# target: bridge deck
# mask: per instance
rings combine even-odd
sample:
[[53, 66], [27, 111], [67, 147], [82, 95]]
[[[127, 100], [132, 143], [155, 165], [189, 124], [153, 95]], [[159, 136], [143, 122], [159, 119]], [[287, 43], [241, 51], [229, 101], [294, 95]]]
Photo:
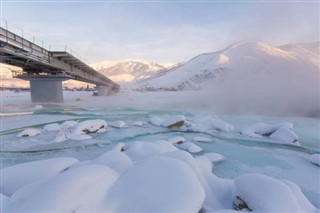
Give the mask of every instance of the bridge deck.
[[32, 42], [25, 39], [5, 29], [0, 27], [0, 63], [10, 64], [11, 65], [21, 67], [24, 72], [24, 78], [25, 80], [27, 75], [39, 75], [44, 74], [51, 75], [64, 76], [72, 79], [95, 84], [99, 86], [107, 86], [116, 91], [119, 90], [119, 85], [95, 70], [79, 59], [67, 52], [63, 51], [49, 51]]

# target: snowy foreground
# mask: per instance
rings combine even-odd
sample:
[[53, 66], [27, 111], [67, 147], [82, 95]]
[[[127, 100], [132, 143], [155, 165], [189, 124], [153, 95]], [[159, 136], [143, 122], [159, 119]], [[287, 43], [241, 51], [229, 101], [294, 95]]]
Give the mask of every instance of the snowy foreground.
[[[149, 109], [131, 98], [107, 97], [98, 99], [85, 94], [74, 93], [66, 97], [67, 103], [58, 105], [37, 105], [28, 103], [27, 97], [17, 94], [6, 93], [3, 100], [3, 108], [1, 120], [1, 150], [2, 154], [0, 191], [1, 195], [1, 212], [155, 212], [235, 212], [242, 211], [265, 212], [320, 212], [320, 158], [319, 119], [295, 117], [245, 116], [217, 115], [199, 108], [192, 111]], [[161, 92], [159, 97], [154, 97], [155, 102], [161, 102]], [[135, 109], [126, 108], [133, 102]]]

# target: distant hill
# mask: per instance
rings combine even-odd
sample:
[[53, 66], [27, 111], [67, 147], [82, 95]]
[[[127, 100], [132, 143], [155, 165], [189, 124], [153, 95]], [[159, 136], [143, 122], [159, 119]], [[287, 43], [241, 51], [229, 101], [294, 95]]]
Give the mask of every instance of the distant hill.
[[109, 78], [116, 82], [122, 83], [125, 82], [134, 82], [140, 80], [145, 79], [152, 76], [159, 71], [164, 70], [165, 70], [172, 65], [163, 65], [152, 62], [150, 62], [142, 60], [135, 60], [127, 59], [129, 60], [109, 61], [104, 61], [99, 63], [93, 64], [92, 63], [93, 68], [94, 68]]

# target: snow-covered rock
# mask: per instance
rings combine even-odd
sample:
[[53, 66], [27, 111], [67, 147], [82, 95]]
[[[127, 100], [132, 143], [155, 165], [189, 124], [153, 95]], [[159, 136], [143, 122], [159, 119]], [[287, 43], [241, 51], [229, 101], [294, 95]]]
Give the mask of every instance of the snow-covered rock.
[[160, 117], [152, 117], [147, 121], [153, 125], [157, 126], [161, 126], [165, 119]]
[[120, 174], [124, 173], [125, 172], [132, 167], [132, 161], [127, 155], [122, 152], [118, 150], [110, 150], [101, 155], [92, 161], [92, 164], [100, 164], [105, 165], [109, 167]]
[[271, 177], [259, 174], [246, 174], [238, 177], [234, 180], [236, 193], [238, 204], [247, 205], [249, 209], [260, 212], [311, 212], [315, 211], [315, 207], [314, 207], [309, 203], [308, 205], [298, 200], [302, 198], [301, 197], [307, 200], [302, 193], [296, 194], [298, 186], [292, 183], [289, 185], [282, 181], [275, 179]]
[[120, 178], [111, 189], [104, 202], [106, 212], [191, 212], [199, 212], [205, 199], [205, 192], [197, 177], [190, 167], [185, 163], [179, 160], [166, 157], [152, 157], [139, 163]]
[[135, 162], [148, 158], [152, 156], [161, 154], [178, 150], [174, 145], [167, 141], [163, 141], [147, 142], [146, 142], [137, 141], [125, 144], [124, 149], [125, 154], [126, 154]]
[[107, 126], [107, 124], [105, 120], [100, 119], [97, 119], [93, 120], [86, 120], [79, 123], [75, 127], [72, 132], [73, 135], [81, 135], [95, 133], [101, 130], [106, 130]]
[[180, 127], [184, 125], [186, 119], [185, 116], [181, 115], [174, 115], [176, 116], [171, 116], [163, 121], [162, 124], [164, 127], [171, 128]]
[[37, 110], [43, 109], [43, 106], [41, 105], [37, 105], [33, 108]]
[[132, 123], [132, 126], [136, 126], [141, 127], [145, 124], [143, 123], [145, 122], [139, 121]]
[[42, 133], [41, 132], [41, 131], [37, 129], [32, 128], [28, 128], [24, 130], [18, 134], [17, 133], [17, 137], [31, 137], [35, 136]]
[[75, 127], [78, 123], [78, 122], [73, 120], [69, 120], [64, 122], [61, 124], [61, 127], [69, 127], [67, 128], [71, 127]]
[[168, 141], [173, 144], [180, 144], [185, 142], [185, 138], [184, 138], [180, 136], [176, 136], [176, 137], [169, 138]]
[[241, 131], [240, 129], [240, 135], [249, 136], [247, 137], [259, 138], [264, 137], [269, 138], [281, 143], [293, 143], [298, 144], [298, 136], [292, 131], [293, 125], [292, 123], [286, 122], [276, 124], [272, 124], [258, 123], [242, 129]]
[[284, 127], [280, 127], [274, 132], [270, 135], [271, 140], [272, 139], [286, 143], [298, 143], [298, 137], [293, 131], [289, 129]]
[[43, 129], [47, 130], [48, 131], [59, 131], [61, 127], [60, 126], [58, 123], [51, 123], [53, 124], [48, 124], [43, 127]]
[[108, 191], [118, 178], [118, 174], [106, 166], [98, 165], [88, 165], [69, 170], [57, 175], [43, 184], [28, 197], [27, 197], [17, 205], [13, 205], [9, 211], [17, 212], [21, 211], [28, 212], [45, 212], [49, 210], [56, 212], [92, 211], [103, 211], [102, 206], [104, 197]]
[[183, 143], [178, 145], [178, 147], [191, 153], [197, 153], [203, 151], [203, 149], [199, 146], [191, 142], [185, 142]]
[[30, 162], [20, 164], [5, 168], [0, 170], [2, 180], [0, 183], [0, 189], [1, 193], [7, 196], [11, 196], [14, 192], [23, 186], [34, 181], [41, 179], [48, 178], [52, 177], [68, 168], [72, 165], [78, 162], [78, 160], [74, 158], [66, 157], [62, 157], [60, 158], [55, 158], [49, 159]]
[[220, 119], [216, 118], [210, 118], [210, 119], [206, 121], [206, 125], [208, 125], [210, 129], [213, 129], [218, 131], [229, 132], [234, 131], [234, 129], [233, 125], [230, 124]]
[[124, 121], [118, 120], [119, 121], [109, 122], [108, 125], [115, 128], [122, 128], [126, 127], [126, 123]]
[[226, 157], [218, 153], [205, 153], [203, 156], [208, 158], [211, 162], [216, 163], [223, 161], [227, 158]]
[[311, 162], [316, 165], [320, 166], [320, 154], [312, 154], [309, 158], [310, 162]]

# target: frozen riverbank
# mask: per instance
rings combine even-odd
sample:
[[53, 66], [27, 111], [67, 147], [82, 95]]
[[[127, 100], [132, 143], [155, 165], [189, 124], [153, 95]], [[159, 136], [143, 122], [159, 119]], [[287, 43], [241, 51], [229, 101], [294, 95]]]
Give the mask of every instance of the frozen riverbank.
[[[66, 103], [36, 106], [30, 103], [28, 97], [13, 94], [11, 98], [3, 98], [1, 145], [2, 157], [1, 166], [3, 174], [10, 175], [5, 168], [27, 162], [35, 161], [41, 164], [42, 160], [68, 157], [74, 166], [68, 165], [58, 173], [53, 171], [52, 176], [45, 178], [44, 182], [31, 178], [32, 182], [24, 182], [9, 193], [2, 188], [3, 201], [7, 201], [7, 210], [37, 210], [49, 208], [53, 210], [73, 210], [79, 208], [83, 210], [104, 210], [117, 211], [124, 210], [149, 211], [153, 210], [174, 211], [219, 210], [232, 211], [234, 204], [241, 204], [241, 200], [248, 204], [251, 210], [271, 212], [278, 211], [298, 211], [313, 212], [320, 207], [319, 176], [319, 167], [310, 161], [312, 155], [319, 153], [319, 119], [296, 117], [284, 117], [248, 115], [220, 115], [198, 108], [192, 108], [192, 103], [184, 110], [178, 107], [178, 99], [174, 102], [174, 95], [168, 98], [163, 92], [156, 97], [150, 93], [144, 95], [140, 93], [110, 97], [93, 97], [90, 93], [70, 92], [65, 95]], [[272, 138], [262, 132], [275, 130], [281, 126], [290, 128], [298, 138], [299, 145]], [[262, 192], [246, 185], [248, 181], [252, 183], [265, 184], [271, 188], [275, 185], [284, 187], [276, 204], [265, 193], [266, 187]], [[79, 129], [91, 123], [98, 118], [98, 124], [86, 140], [78, 140]], [[143, 193], [147, 193], [148, 186], [142, 183], [163, 186], [154, 190], [153, 200], [148, 200], [148, 205], [138, 203], [139, 200], [145, 200]], [[168, 126], [171, 116], [186, 120], [185, 126], [171, 129], [161, 125], [164, 120]], [[93, 189], [84, 196], [77, 198], [76, 193], [84, 193], [85, 188], [74, 187], [65, 181], [78, 179], [78, 186], [88, 184]], [[171, 173], [168, 164], [172, 165], [173, 170], [181, 171], [179, 179], [166, 179], [159, 174]], [[31, 137], [16, 137], [26, 128], [36, 129], [41, 132]], [[73, 197], [74, 205], [65, 204], [58, 194], [66, 194], [68, 189], [69, 196]], [[42, 199], [42, 208], [34, 206], [43, 196], [58, 204], [54, 207]], [[113, 176], [103, 187], [94, 188], [92, 183]], [[248, 128], [261, 135], [261, 137], [239, 134], [243, 131], [248, 132]], [[36, 171], [28, 168], [24, 174], [18, 176], [26, 177]], [[130, 188], [130, 193], [126, 196], [120, 192]], [[172, 145], [173, 141], [180, 142], [182, 137], [185, 143]], [[187, 190], [190, 196], [178, 198]], [[156, 183], [150, 172], [158, 174]], [[71, 125], [69, 130], [59, 130], [66, 125]], [[168, 202], [168, 193], [172, 203], [167, 205], [160, 204]], [[10, 182], [7, 187], [15, 186], [18, 182]], [[74, 120], [77, 126], [72, 127], [70, 120]], [[290, 208], [283, 203], [295, 203]], [[101, 203], [110, 192], [112, 198], [107, 198]], [[57, 138], [59, 134], [63, 136], [60, 142]], [[140, 186], [134, 190], [130, 187], [134, 185]], [[143, 174], [144, 179], [134, 178]], [[297, 190], [296, 186], [302, 190], [303, 195]], [[50, 169], [44, 162], [43, 168]], [[186, 169], [185, 165], [189, 165], [192, 169]], [[110, 203], [120, 203], [117, 207]], [[130, 197], [131, 193], [140, 196]], [[92, 172], [92, 176], [83, 175]], [[185, 206], [186, 202], [194, 205]], [[49, 172], [43, 169], [44, 175]], [[27, 199], [31, 193], [35, 195]], [[260, 123], [265, 123], [262, 129]], [[83, 203], [83, 209], [78, 206]], [[14, 166], [11, 170], [15, 174]], [[179, 188], [175, 180], [180, 183]], [[95, 199], [88, 199], [94, 195]]]

